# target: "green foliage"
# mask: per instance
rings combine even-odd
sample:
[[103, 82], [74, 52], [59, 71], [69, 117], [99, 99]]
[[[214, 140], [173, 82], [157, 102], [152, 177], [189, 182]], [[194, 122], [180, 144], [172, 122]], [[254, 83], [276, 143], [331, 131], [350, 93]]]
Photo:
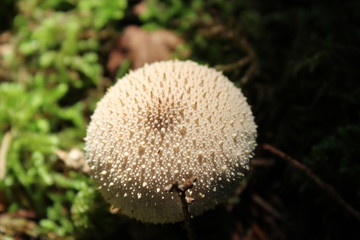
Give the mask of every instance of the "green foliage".
[[[124, 15], [124, 11], [127, 5], [127, 1], [123, 0], [119, 1], [68, 1], [64, 0], [50, 1], [27, 0], [18, 2], [19, 13], [14, 20], [14, 30], [18, 32], [15, 44], [19, 46], [18, 51], [15, 51], [7, 58], [8, 62], [16, 71], [24, 65], [28, 66], [25, 70], [28, 79], [24, 79], [21, 81], [31, 81], [31, 76], [33, 72], [39, 73], [39, 69], [46, 77], [48, 82], [53, 84], [62, 83], [67, 83], [78, 88], [84, 87], [84, 85], [97, 84], [102, 75], [102, 67], [99, 63], [98, 53], [100, 44], [99, 30], [101, 32], [105, 26], [115, 20], [121, 19]], [[63, 10], [65, 5], [66, 11]]]
[[[58, 101], [63, 97], [67, 90], [67, 84], [61, 83], [52, 89], [46, 89], [44, 78], [37, 76], [33, 87], [27, 91], [25, 86], [18, 83], [1, 83], [0, 88], [0, 94], [2, 98], [0, 104], [0, 129], [10, 128], [12, 137], [7, 156], [7, 173], [5, 178], [0, 184], [0, 189], [7, 191], [7, 200], [11, 203], [9, 207], [10, 211], [14, 211], [24, 208], [35, 211], [37, 215], [41, 218], [40, 225], [42, 232], [53, 231], [60, 236], [71, 235], [75, 229], [71, 220], [72, 216], [78, 216], [79, 221], [84, 221], [76, 204], [73, 206], [75, 214], [68, 213], [64, 206], [71, 205], [77, 199], [81, 199], [81, 193], [87, 193], [88, 197], [91, 191], [91, 182], [85, 175], [70, 172], [70, 176], [65, 176], [58, 172], [56, 165], [58, 161], [53, 152], [60, 146], [60, 142], [69, 142], [65, 135], [57, 134], [57, 130], [62, 128], [63, 121], [70, 122], [69, 126], [77, 132], [77, 145], [81, 146], [80, 138], [84, 135], [85, 123], [82, 113], [82, 103], [67, 107], [60, 107]], [[24, 192], [19, 196], [16, 192]], [[75, 146], [66, 145], [67, 148]]]
[[90, 178], [80, 171], [68, 170], [55, 154], [58, 149], [84, 148], [82, 140], [85, 135], [87, 117], [84, 111], [91, 112], [95, 99], [89, 99], [86, 106], [80, 96], [73, 96], [74, 88], [85, 93], [100, 83], [103, 73], [103, 67], [100, 62], [100, 36], [108, 31], [112, 23], [123, 18], [127, 5], [127, 1], [49, 0], [20, 0], [16, 2], [18, 12], [14, 19], [12, 29], [14, 33], [11, 44], [13, 48], [5, 57], [5, 65], [10, 72], [12, 82], [1, 82], [0, 89], [0, 139], [4, 137], [7, 131], [11, 138], [6, 158], [6, 174], [4, 179], [0, 181], [0, 191], [5, 193], [9, 212], [24, 209], [35, 211], [39, 224], [39, 235], [44, 236], [54, 235], [68, 239], [74, 239], [74, 234], [90, 226], [88, 213], [94, 204], [95, 193]]

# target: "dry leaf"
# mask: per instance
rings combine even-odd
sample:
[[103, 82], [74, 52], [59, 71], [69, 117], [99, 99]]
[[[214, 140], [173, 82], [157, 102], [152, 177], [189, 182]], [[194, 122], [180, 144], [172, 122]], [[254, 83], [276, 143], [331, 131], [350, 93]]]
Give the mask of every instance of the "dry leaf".
[[4, 57], [6, 55], [10, 53], [13, 51], [13, 47], [10, 42], [12, 36], [9, 32], [5, 32], [1, 34], [0, 35], [0, 82], [5, 80], [9, 78], [9, 71], [5, 68]]
[[[107, 64], [107, 70], [111, 76], [115, 76], [119, 67], [125, 59], [130, 60], [132, 64], [131, 68], [136, 69], [142, 66], [146, 63], [170, 59], [172, 55], [178, 46], [184, 42], [173, 32], [166, 30], [158, 30], [150, 32], [145, 31], [139, 27], [131, 24], [130, 26], [126, 27], [122, 35], [118, 38], [114, 47], [110, 52]], [[185, 55], [189, 54], [184, 52]]]
[[148, 9], [146, 2], [147, 1], [141, 1], [140, 3], [136, 4], [133, 8], [133, 10], [134, 14], [138, 16], [144, 14]]

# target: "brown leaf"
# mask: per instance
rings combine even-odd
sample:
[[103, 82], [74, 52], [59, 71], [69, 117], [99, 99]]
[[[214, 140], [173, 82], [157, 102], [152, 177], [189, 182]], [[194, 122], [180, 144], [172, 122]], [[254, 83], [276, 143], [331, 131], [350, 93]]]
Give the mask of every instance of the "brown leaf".
[[[170, 59], [178, 46], [184, 42], [173, 32], [166, 30], [157, 30], [150, 32], [148, 32], [139, 27], [131, 24], [130, 26], [126, 27], [122, 35], [117, 40], [114, 47], [110, 52], [107, 64], [107, 70], [111, 76], [115, 76], [119, 67], [125, 59], [130, 60], [132, 64], [131, 68], [136, 69], [143, 66], [146, 63]], [[188, 55], [188, 53], [184, 52], [184, 56]]]
[[148, 10], [148, 5], [147, 7], [146, 1], [141, 1], [141, 2], [137, 4], [133, 7], [133, 11], [135, 15], [139, 16], [143, 14]]
[[[13, 46], [10, 41], [12, 36], [9, 32], [5, 32], [0, 34], [0, 82], [4, 81], [9, 79], [10, 75], [6, 65], [4, 61], [4, 58], [5, 56], [13, 51]], [[1, 170], [1, 166], [0, 168]]]

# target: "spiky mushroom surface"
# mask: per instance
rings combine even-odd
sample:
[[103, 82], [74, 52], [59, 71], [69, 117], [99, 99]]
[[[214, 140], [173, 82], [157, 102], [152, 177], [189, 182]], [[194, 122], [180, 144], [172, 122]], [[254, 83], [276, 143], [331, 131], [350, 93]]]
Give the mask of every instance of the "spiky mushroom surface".
[[188, 207], [191, 215], [196, 216], [226, 200], [243, 177], [256, 144], [256, 127], [253, 116], [244, 96], [222, 73], [191, 61], [180, 61], [174, 60], [154, 63], [132, 72], [121, 79], [111, 88], [97, 105], [87, 131], [86, 144], [86, 157], [91, 169], [91, 174], [105, 199], [119, 209], [126, 215], [145, 222], [162, 223], [182, 221], [184, 218], [179, 197], [164, 190], [169, 183], [180, 181], [196, 176], [198, 180], [193, 188], [185, 193], [196, 200]]

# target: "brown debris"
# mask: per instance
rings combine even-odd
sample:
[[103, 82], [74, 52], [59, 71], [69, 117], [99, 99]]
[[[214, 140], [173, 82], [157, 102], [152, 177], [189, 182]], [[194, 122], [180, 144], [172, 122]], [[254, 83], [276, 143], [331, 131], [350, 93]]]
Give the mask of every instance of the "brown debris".
[[31, 211], [19, 210], [19, 211], [12, 213], [6, 213], [0, 214], [0, 238], [5, 235], [6, 236], [11, 237], [15, 236], [22, 235], [33, 237], [39, 236], [38, 235], [38, 227], [35, 221], [30, 220], [30, 219], [35, 217], [35, 213]]
[[187, 191], [189, 189], [193, 187], [195, 182], [197, 181], [197, 177], [192, 177], [190, 178], [185, 180], [185, 182], [181, 183], [180, 183], [177, 181], [174, 182], [165, 186], [164, 190], [167, 192], [174, 192], [172, 191], [182, 192], [182, 193]]
[[111, 205], [109, 209], [109, 212], [112, 214], [117, 214], [121, 212], [120, 209], [115, 207], [116, 206]]
[[86, 173], [90, 170], [88, 165], [85, 159], [84, 152], [79, 149], [75, 148], [74, 148], [67, 152], [59, 149], [55, 151], [55, 153], [65, 164], [65, 166], [71, 169], [81, 170], [81, 171]]

